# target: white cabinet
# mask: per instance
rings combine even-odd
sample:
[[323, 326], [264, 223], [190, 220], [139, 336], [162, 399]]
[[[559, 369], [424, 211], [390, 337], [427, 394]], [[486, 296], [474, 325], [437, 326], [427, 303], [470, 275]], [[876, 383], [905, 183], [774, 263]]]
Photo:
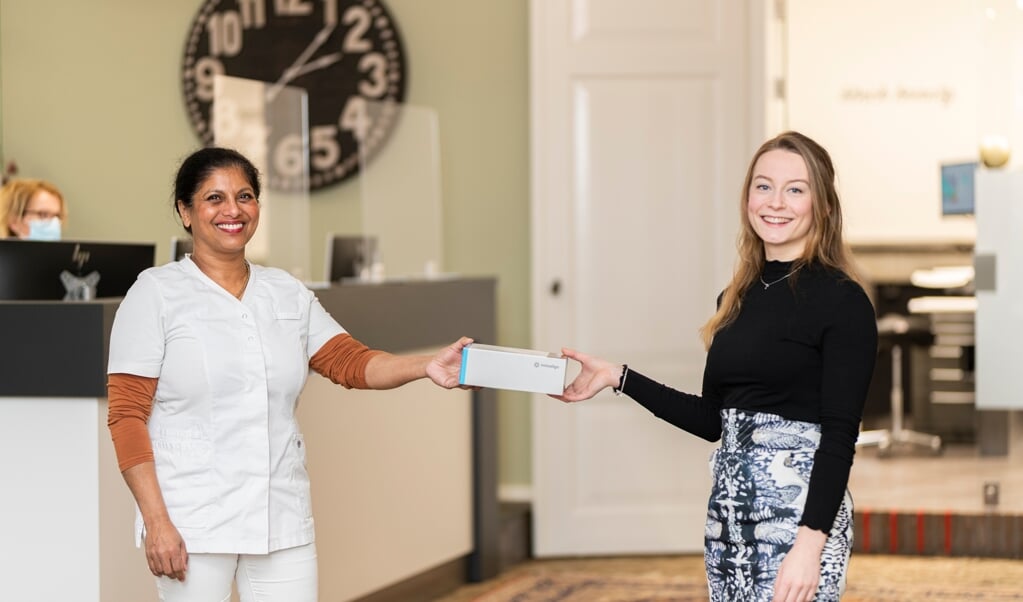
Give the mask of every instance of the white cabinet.
[[976, 214], [977, 236], [975, 248], [975, 284], [977, 301], [976, 322], [976, 407], [981, 410], [1014, 409], [1023, 407], [1023, 382], [1019, 377], [1021, 366], [1021, 339], [1023, 335], [1023, 172], [978, 169], [976, 180]]

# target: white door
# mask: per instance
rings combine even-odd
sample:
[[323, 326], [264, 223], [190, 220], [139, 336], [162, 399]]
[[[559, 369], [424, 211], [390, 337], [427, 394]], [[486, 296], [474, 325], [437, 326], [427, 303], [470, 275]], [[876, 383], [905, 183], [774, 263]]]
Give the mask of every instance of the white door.
[[[697, 330], [713, 311], [715, 298], [732, 273], [740, 185], [751, 150], [750, 123], [756, 121], [750, 82], [750, 3], [734, 0], [531, 0], [532, 191], [534, 347], [554, 351], [565, 345], [624, 363], [655, 379], [687, 391], [699, 393], [705, 356]], [[710, 479], [706, 460], [715, 446], [666, 424], [629, 399], [614, 397], [609, 391], [588, 402], [568, 405], [541, 395], [533, 400], [534, 551], [538, 556], [700, 551]]]

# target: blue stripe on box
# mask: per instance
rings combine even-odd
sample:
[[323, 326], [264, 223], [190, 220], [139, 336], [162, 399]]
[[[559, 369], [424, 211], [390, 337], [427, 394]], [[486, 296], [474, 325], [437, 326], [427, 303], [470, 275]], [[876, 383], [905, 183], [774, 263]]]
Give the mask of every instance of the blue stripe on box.
[[462, 357], [459, 378], [459, 384], [464, 386], [465, 382], [466, 371], [468, 359], [468, 355], [469, 345], [463, 347], [462, 352]]

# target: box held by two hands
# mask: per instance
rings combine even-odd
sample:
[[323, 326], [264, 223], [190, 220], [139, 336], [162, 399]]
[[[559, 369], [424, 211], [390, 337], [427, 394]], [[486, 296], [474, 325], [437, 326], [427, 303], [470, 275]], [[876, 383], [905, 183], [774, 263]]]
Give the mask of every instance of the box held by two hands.
[[566, 376], [567, 360], [555, 354], [539, 351], [473, 343], [463, 348], [459, 384], [463, 385], [561, 395], [564, 391]]

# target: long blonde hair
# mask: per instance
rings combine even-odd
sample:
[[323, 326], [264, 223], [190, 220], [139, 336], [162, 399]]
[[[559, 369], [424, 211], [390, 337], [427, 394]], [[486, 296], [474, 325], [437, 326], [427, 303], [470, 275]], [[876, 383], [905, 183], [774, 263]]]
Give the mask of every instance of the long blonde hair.
[[835, 182], [835, 172], [829, 153], [812, 139], [798, 132], [787, 131], [763, 143], [749, 163], [740, 197], [740, 216], [741, 228], [737, 243], [738, 258], [735, 272], [731, 281], [724, 291], [717, 311], [700, 330], [701, 337], [708, 350], [716, 333], [736, 319], [740, 311], [743, 299], [750, 286], [760, 278], [766, 261], [764, 243], [753, 228], [746, 211], [755, 166], [761, 156], [772, 150], [783, 150], [797, 154], [804, 160], [807, 168], [812, 199], [812, 222], [808, 240], [802, 255], [794, 263], [794, 270], [811, 263], [842, 271], [851, 279], [858, 281], [849, 251], [843, 240], [842, 231], [843, 227], [841, 205]]

